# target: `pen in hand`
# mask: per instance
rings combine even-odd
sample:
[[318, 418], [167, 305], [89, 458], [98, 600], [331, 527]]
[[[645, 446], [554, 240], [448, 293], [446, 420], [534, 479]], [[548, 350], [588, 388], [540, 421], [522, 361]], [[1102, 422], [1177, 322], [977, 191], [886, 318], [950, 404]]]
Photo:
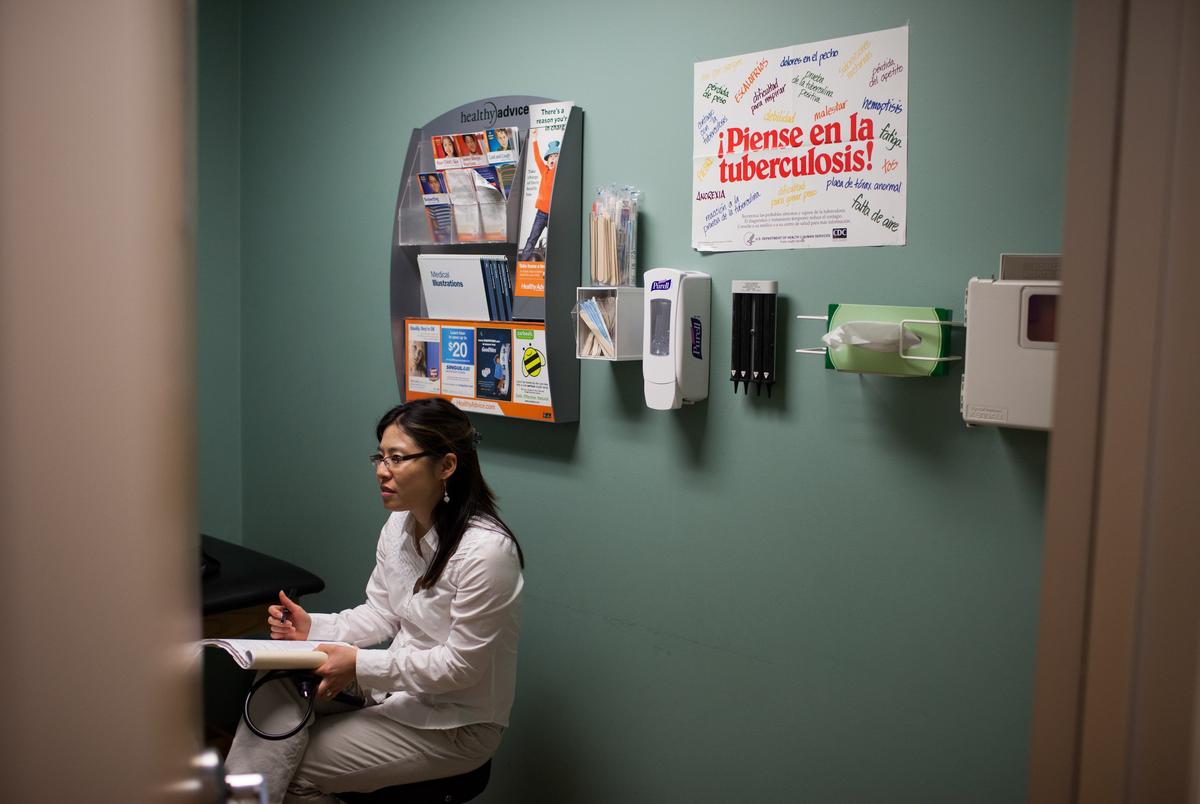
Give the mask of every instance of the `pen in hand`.
[[271, 638], [276, 639], [299, 640], [307, 639], [311, 626], [311, 618], [301, 605], [288, 598], [284, 592], [280, 591], [278, 603], [268, 606], [268, 622]]

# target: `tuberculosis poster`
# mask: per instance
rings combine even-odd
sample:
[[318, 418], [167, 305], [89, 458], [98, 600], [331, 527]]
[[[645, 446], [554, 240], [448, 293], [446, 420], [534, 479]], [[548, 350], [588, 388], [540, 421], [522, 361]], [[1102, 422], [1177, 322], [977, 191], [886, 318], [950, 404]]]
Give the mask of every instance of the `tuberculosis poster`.
[[852, 246], [903, 245], [906, 241], [908, 28], [899, 28], [696, 63], [694, 77], [692, 246], [699, 251], [723, 251]]

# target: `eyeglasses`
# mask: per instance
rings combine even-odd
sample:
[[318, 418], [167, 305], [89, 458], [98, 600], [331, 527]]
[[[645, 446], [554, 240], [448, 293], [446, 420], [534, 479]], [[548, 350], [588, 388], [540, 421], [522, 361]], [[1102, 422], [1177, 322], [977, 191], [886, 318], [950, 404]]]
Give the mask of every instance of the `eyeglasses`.
[[405, 462], [436, 454], [430, 451], [421, 452], [407, 455], [395, 453], [386, 456], [380, 453], [372, 454], [369, 459], [373, 467], [377, 469], [382, 464], [390, 471], [398, 468]]

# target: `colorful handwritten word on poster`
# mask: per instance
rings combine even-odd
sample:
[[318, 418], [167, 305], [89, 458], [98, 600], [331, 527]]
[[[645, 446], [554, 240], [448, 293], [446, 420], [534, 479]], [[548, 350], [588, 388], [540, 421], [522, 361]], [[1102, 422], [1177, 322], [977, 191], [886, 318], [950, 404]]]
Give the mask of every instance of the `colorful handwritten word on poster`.
[[907, 106], [908, 28], [900, 28], [760, 52], [695, 64], [692, 245], [699, 251], [721, 251], [854, 246], [902, 245], [906, 242]]

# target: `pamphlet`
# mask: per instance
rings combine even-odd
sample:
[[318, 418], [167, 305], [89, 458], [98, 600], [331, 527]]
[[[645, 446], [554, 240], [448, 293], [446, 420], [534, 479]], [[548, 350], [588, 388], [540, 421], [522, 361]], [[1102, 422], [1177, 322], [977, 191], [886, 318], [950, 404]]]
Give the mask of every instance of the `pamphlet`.
[[428, 361], [423, 367], [410, 358], [406, 389], [408, 399], [441, 396], [466, 411], [541, 421], [555, 421], [550, 392], [550, 371], [544, 323], [530, 323], [451, 321], [408, 318], [405, 322], [406, 348], [410, 353], [439, 354], [438, 379], [429, 378]]
[[497, 400], [512, 400], [510, 355], [512, 350], [512, 329], [476, 328], [476, 352], [478, 360], [476, 371], [476, 397]]
[[514, 352], [516, 365], [513, 372], [513, 401], [519, 403], [543, 406], [551, 406], [551, 401], [545, 332], [544, 328], [518, 328], [513, 330], [514, 342]]
[[419, 254], [417, 258], [422, 290], [428, 317], [438, 319], [490, 320], [481, 259], [504, 259], [504, 256], [461, 254]]
[[470, 169], [474, 174], [475, 189], [480, 211], [483, 239], [490, 241], [505, 241], [507, 234], [507, 207], [503, 192], [500, 188], [500, 180], [494, 166], [483, 166]]
[[474, 132], [454, 136], [457, 145], [462, 167], [474, 167], [488, 164], [487, 144], [483, 132]]
[[499, 176], [495, 167], [490, 165], [471, 168], [476, 174], [475, 185], [477, 198], [482, 203], [502, 203], [504, 199]]
[[481, 261], [489, 306], [491, 313], [491, 320], [507, 321], [512, 319], [511, 286], [509, 280], [509, 272], [506, 259], [502, 258], [495, 259], [484, 257]]
[[488, 162], [493, 165], [507, 163], [516, 163], [518, 156], [518, 128], [500, 128], [498, 129], [489, 129], [485, 132], [488, 148]]
[[431, 324], [409, 325], [407, 348], [407, 383], [409, 390], [431, 393], [440, 393], [441, 364], [439, 326]]
[[544, 280], [554, 180], [563, 139], [573, 102], [566, 101], [529, 105], [530, 130], [528, 140], [518, 242], [522, 244], [518, 253], [518, 265], [514, 315], [520, 319], [545, 320]]
[[529, 110], [530, 128], [519, 230], [521, 247], [517, 260], [545, 262], [554, 179], [563, 138], [573, 102], [557, 102], [542, 104], [531, 104]]
[[459, 155], [458, 146], [453, 135], [435, 135], [431, 139], [432, 148], [434, 156], [435, 169], [442, 170], [462, 167], [462, 161]]
[[497, 173], [504, 194], [507, 199], [510, 196], [513, 183], [517, 174], [517, 167], [516, 163], [501, 163], [493, 165]]
[[[475, 344], [474, 328], [455, 326], [441, 326], [441, 342], [443, 361], [440, 393], [452, 396], [473, 397], [475, 388], [474, 368]], [[417, 324], [409, 324], [410, 340], [413, 330], [421, 326]]]
[[517, 162], [519, 158], [519, 130], [515, 128], [490, 129], [485, 132], [488, 144], [488, 161], [498, 175], [498, 185], [501, 189], [505, 198], [509, 196], [517, 170]]
[[452, 238], [450, 197], [446, 187], [445, 176], [440, 172], [418, 173], [419, 184], [422, 190], [422, 199], [434, 242], [439, 243], [450, 242]]

